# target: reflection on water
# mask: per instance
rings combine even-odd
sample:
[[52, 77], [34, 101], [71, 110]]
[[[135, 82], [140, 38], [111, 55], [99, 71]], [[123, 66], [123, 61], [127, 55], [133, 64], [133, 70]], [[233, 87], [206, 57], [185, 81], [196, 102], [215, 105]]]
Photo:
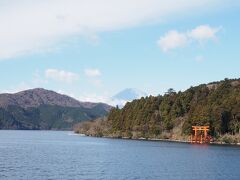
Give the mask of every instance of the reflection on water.
[[71, 132], [51, 131], [0, 131], [0, 179], [96, 179], [164, 179], [215, 179], [223, 179], [228, 180], [233, 179], [240, 180], [240, 147], [199, 145], [194, 145], [179, 143], [126, 140], [84, 137], [75, 135]]

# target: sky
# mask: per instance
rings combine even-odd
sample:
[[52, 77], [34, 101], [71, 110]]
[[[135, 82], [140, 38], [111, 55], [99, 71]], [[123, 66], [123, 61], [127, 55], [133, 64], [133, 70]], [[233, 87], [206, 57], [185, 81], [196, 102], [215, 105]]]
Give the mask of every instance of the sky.
[[125, 88], [136, 88], [149, 94], [155, 95], [162, 94], [172, 87], [177, 91], [183, 91], [191, 86], [222, 80], [226, 78], [240, 78], [240, 1], [234, 0], [97, 0], [0, 0], [0, 93], [11, 93], [39, 87], [69, 95], [81, 101], [103, 102], [110, 103], [109, 98]]

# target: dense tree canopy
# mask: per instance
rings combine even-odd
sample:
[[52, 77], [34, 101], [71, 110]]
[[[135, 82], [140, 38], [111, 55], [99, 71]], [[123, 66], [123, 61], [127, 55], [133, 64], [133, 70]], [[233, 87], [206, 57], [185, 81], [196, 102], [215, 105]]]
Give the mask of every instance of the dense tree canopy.
[[162, 137], [163, 134], [170, 133], [172, 137], [177, 132], [182, 135], [189, 135], [191, 132], [191, 126], [196, 125], [210, 125], [210, 135], [217, 136], [227, 133], [233, 133], [231, 134], [239, 133], [240, 127], [240, 79], [228, 80], [230, 79], [226, 79], [223, 81], [200, 85], [196, 87], [192, 87], [183, 92], [175, 92], [172, 88], [163, 96], [160, 95], [156, 97], [151, 96], [132, 101], [131, 103], [127, 103], [122, 109], [114, 108], [110, 112], [105, 124], [108, 126], [106, 135], [110, 134], [119, 136], [138, 137], [145, 137], [147, 138]]

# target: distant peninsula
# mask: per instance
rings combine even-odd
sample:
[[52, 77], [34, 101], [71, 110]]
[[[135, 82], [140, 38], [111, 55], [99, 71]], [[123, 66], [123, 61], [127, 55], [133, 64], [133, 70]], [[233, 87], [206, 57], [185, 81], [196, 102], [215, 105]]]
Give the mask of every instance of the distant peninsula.
[[192, 132], [192, 125], [205, 125], [210, 126], [210, 135], [217, 141], [227, 143], [240, 143], [240, 79], [226, 79], [221, 81], [204, 84], [195, 87], [191, 87], [183, 92], [176, 92], [172, 89], [169, 89], [165, 95], [143, 97], [128, 103], [121, 109], [117, 107], [112, 109], [106, 118], [102, 118], [89, 122], [83, 122], [76, 125], [74, 129], [76, 133], [79, 133], [91, 136], [138, 139], [161, 139], [181, 141], [188, 141], [189, 136]]

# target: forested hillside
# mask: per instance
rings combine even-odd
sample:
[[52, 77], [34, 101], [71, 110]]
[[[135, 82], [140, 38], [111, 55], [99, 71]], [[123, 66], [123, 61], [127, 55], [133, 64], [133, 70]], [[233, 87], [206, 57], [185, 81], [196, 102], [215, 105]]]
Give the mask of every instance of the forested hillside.
[[70, 97], [65, 95], [59, 94], [53, 91], [38, 88], [34, 89], [28, 90], [13, 94], [0, 94], [0, 129], [36, 129], [47, 130], [51, 129], [64, 130], [72, 130], [73, 125], [83, 121], [95, 119], [106, 115], [112, 107], [106, 104], [100, 103], [81, 102]]
[[91, 123], [83, 123], [78, 125], [75, 130], [78, 132], [93, 135], [103, 135], [117, 137], [122, 137], [137, 138], [141, 137], [148, 138], [176, 138], [179, 136], [189, 135], [191, 132], [191, 126], [196, 125], [210, 125], [210, 134], [215, 137], [228, 133], [234, 134], [239, 133], [240, 127], [240, 79], [229, 80], [228, 78], [223, 81], [210, 83], [211, 84], [203, 84], [196, 87], [192, 87], [183, 92], [176, 92], [172, 89], [169, 89], [168, 93], [162, 96], [160, 95], [156, 97], [151, 96], [128, 103], [122, 109], [116, 108], [112, 109], [108, 117], [104, 120], [98, 120]]

